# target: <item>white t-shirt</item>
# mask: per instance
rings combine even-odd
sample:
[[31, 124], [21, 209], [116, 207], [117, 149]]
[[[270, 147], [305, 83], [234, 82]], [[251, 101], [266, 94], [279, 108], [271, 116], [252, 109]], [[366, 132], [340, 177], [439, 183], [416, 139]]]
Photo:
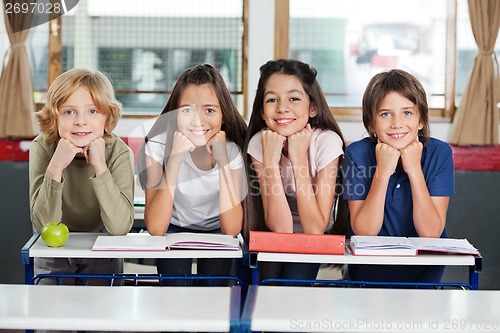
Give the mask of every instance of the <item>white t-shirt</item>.
[[[192, 160], [189, 153], [184, 161], [181, 165], [179, 172], [174, 201], [171, 223], [174, 225], [191, 229], [205, 231], [214, 230], [220, 228], [219, 213], [219, 177], [217, 164], [213, 169], [207, 171], [199, 169]], [[145, 149], [146, 155], [151, 157], [159, 163], [163, 165], [165, 149], [166, 134], [164, 133], [153, 138], [147, 142]], [[228, 141], [226, 147], [230, 163], [230, 170], [240, 169], [241, 177], [245, 179], [244, 164], [240, 148], [234, 142]], [[240, 196], [242, 201], [246, 194], [246, 188], [241, 188], [240, 184]]]
[[[338, 134], [330, 130], [326, 130], [314, 129], [311, 138], [308, 154], [309, 169], [312, 183], [315, 182], [318, 172], [341, 155], [343, 154], [342, 145], [342, 141]], [[292, 165], [289, 159], [282, 154], [279, 164], [281, 177], [285, 193], [293, 218], [293, 232], [304, 233], [300, 221], [298, 211], [295, 185]], [[262, 163], [262, 138], [261, 140], [262, 130], [251, 138], [248, 148], [248, 152], [253, 158]]]

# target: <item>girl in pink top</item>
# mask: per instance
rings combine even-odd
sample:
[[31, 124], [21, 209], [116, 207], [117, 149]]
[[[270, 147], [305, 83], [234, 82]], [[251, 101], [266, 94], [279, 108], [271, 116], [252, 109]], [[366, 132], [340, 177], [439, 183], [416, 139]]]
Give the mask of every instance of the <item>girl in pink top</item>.
[[[245, 148], [248, 154], [249, 190], [246, 230], [264, 230], [278, 232], [320, 234], [327, 232], [345, 234], [347, 230], [346, 202], [338, 202], [341, 182], [339, 168], [341, 164], [345, 146], [340, 129], [331, 113], [316, 77], [316, 70], [303, 62], [287, 59], [267, 61], [260, 69], [261, 73], [253, 106]], [[263, 267], [261, 279], [273, 278], [315, 279], [319, 268], [319, 264], [272, 263]], [[332, 213], [334, 206], [338, 211]]]

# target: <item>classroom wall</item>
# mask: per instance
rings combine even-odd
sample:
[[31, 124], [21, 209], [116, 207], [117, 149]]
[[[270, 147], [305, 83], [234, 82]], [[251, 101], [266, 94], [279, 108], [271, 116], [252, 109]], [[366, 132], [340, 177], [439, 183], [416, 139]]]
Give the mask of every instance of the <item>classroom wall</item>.
[[21, 262], [20, 250], [33, 233], [29, 215], [29, 193], [28, 162], [24, 162], [0, 161], [0, 179], [1, 189], [0, 212], [2, 212], [0, 219], [0, 283], [24, 283], [24, 268]]
[[[479, 289], [500, 289], [500, 242], [497, 238], [500, 234], [500, 220], [498, 195], [500, 186], [500, 171], [456, 171], [455, 178], [456, 195], [451, 197], [447, 217], [447, 226], [449, 237], [460, 238], [466, 238], [479, 249], [483, 258], [483, 271], [479, 275]], [[451, 268], [447, 266], [444, 279], [451, 282], [454, 278], [466, 275], [468, 271], [462, 267]]]

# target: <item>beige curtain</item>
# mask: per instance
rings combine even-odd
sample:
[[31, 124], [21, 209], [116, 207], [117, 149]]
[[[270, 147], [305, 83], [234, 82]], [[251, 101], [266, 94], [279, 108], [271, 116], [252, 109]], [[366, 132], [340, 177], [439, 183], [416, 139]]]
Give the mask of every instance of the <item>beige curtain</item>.
[[[0, 138], [12, 137], [17, 138], [28, 137], [32, 137], [36, 134], [34, 128], [34, 111], [33, 92], [31, 68], [25, 42], [30, 29], [19, 31], [22, 27], [28, 27], [31, 19], [31, 15], [16, 15], [8, 16], [4, 14], [5, 24], [10, 42], [10, 47], [2, 64], [4, 66], [0, 80]], [[4, 2], [14, 2], [11, 0], [4, 0]]]
[[500, 0], [468, 0], [470, 18], [473, 34], [479, 49], [471, 74], [460, 104], [454, 116], [450, 143], [464, 146], [469, 145], [483, 145], [498, 144], [498, 137], [499, 115], [496, 103], [499, 99], [496, 83], [498, 76], [498, 62], [493, 51], [500, 27]]

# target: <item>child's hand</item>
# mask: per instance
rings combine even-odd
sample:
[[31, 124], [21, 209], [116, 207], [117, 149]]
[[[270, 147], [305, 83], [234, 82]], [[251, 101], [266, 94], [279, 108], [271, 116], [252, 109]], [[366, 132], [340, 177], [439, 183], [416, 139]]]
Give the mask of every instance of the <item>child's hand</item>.
[[312, 134], [312, 130], [310, 124], [307, 124], [305, 128], [300, 131], [293, 134], [287, 138], [288, 142], [288, 156], [293, 165], [297, 165], [301, 161], [307, 161], [307, 151], [309, 150]]
[[421, 170], [421, 160], [423, 144], [417, 139], [401, 150], [401, 154], [402, 164], [403, 168], [407, 174], [411, 174], [411, 173], [416, 171]]
[[286, 138], [277, 133], [270, 130], [264, 130], [262, 133], [262, 138], [263, 160], [263, 164], [268, 165], [278, 165], [281, 157], [282, 150], [285, 144]]
[[55, 181], [62, 182], [62, 173], [65, 168], [71, 163], [77, 154], [83, 154], [83, 148], [77, 147], [67, 139], [61, 138], [57, 144], [57, 146], [48, 166], [48, 170], [52, 176]]
[[186, 159], [188, 153], [193, 152], [196, 147], [189, 139], [188, 137], [183, 134], [179, 131], [176, 131], [174, 134], [172, 151], [171, 152], [170, 158], [180, 163]]
[[224, 131], [220, 131], [214, 135], [208, 142], [206, 146], [208, 151], [212, 158], [219, 166], [223, 166], [229, 164], [229, 158], [227, 153], [226, 144], [226, 134]]
[[101, 137], [99, 137], [90, 142], [87, 146], [83, 148], [83, 151], [87, 162], [93, 166], [96, 176], [103, 174], [107, 169], [105, 154], [105, 140]]
[[387, 175], [385, 176], [390, 177], [395, 171], [401, 154], [399, 150], [389, 145], [384, 143], [379, 140], [376, 149], [377, 172], [382, 175]]

